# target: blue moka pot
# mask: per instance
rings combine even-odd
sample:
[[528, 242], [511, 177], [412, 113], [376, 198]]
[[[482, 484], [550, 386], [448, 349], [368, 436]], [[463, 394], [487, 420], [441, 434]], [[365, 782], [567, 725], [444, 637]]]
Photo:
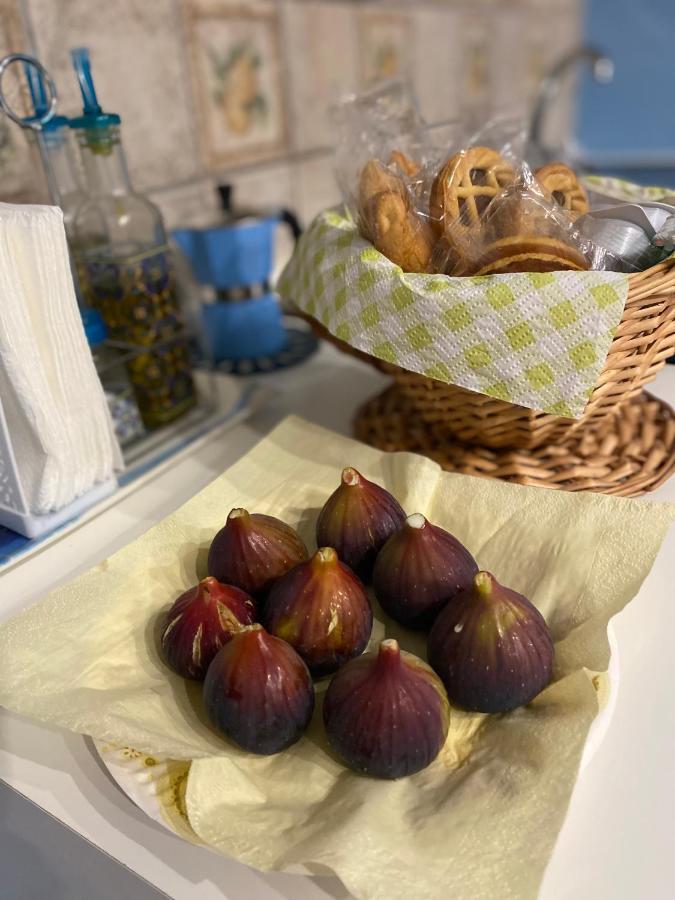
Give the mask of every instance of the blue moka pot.
[[273, 265], [275, 231], [280, 224], [289, 225], [296, 240], [301, 231], [295, 215], [286, 209], [268, 213], [244, 211], [233, 212], [230, 207], [231, 188], [222, 185], [219, 190], [224, 211], [223, 221], [211, 227], [179, 229], [173, 232], [173, 237], [190, 264], [194, 278], [202, 285], [215, 289], [215, 302], [203, 303], [201, 309], [204, 339], [213, 362], [217, 364], [225, 360], [240, 360], [274, 356], [284, 351], [288, 339], [278, 298], [270, 289], [269, 281]]

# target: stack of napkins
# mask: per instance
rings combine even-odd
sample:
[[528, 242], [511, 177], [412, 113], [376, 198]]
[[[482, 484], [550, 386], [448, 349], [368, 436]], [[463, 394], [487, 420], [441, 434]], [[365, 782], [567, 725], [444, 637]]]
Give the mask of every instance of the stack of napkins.
[[[95, 368], [76, 301], [61, 210], [52, 206], [0, 204], [0, 401], [5, 421], [5, 437], [0, 443], [0, 463], [13, 471], [31, 516], [40, 516], [62, 509], [101, 483], [109, 481], [122, 462], [104, 394]], [[12, 459], [6, 446], [8, 433]]]

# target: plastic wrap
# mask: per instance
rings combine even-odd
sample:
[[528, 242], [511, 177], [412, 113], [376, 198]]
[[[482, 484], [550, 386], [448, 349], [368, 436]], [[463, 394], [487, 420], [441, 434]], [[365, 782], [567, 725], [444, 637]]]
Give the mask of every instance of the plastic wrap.
[[435, 248], [433, 263], [437, 270], [454, 275], [484, 275], [514, 272], [543, 272], [588, 269], [602, 262], [600, 251], [575, 226], [572, 213], [546, 189], [524, 162], [515, 168], [494, 151], [483, 148], [472, 148], [458, 155], [461, 161], [456, 170], [448, 166], [438, 177], [445, 179], [438, 193], [445, 201], [443, 211], [445, 216], [441, 243]]
[[427, 127], [419, 115], [411, 92], [401, 83], [391, 83], [346, 102], [340, 108], [337, 174], [346, 204], [362, 235], [405, 272], [467, 276], [522, 272], [543, 272], [590, 269], [634, 271], [610, 252], [595, 244], [586, 230], [576, 227], [575, 220], [589, 211], [588, 196], [573, 170], [561, 162], [549, 163], [533, 173], [523, 157], [527, 133], [520, 121], [502, 116], [489, 121], [478, 133], [464, 134], [460, 122]]
[[362, 95], [349, 98], [334, 112], [339, 136], [336, 152], [336, 174], [345, 202], [361, 233], [381, 252], [407, 272], [428, 272], [435, 239], [428, 220], [428, 154], [437, 153], [416, 107], [414, 97], [405, 83], [393, 81]]
[[428, 272], [435, 243], [435, 238], [432, 228], [416, 202], [415, 181], [420, 171], [420, 165], [399, 151], [395, 151], [390, 155], [387, 166], [375, 158], [370, 159], [363, 168], [359, 182], [358, 219], [361, 234], [373, 243], [377, 249], [407, 272]]
[[[413, 94], [404, 82], [392, 81], [365, 93], [349, 97], [332, 111], [337, 137], [335, 153], [335, 173], [346, 205], [355, 220], [359, 218], [362, 202], [361, 187], [368, 187], [373, 196], [377, 187], [386, 188], [386, 172], [392, 151], [396, 150], [413, 160], [418, 159], [424, 142], [424, 124], [417, 110]], [[391, 169], [392, 184], [402, 173], [394, 163]], [[380, 166], [370, 166], [367, 174], [364, 170], [372, 160]]]

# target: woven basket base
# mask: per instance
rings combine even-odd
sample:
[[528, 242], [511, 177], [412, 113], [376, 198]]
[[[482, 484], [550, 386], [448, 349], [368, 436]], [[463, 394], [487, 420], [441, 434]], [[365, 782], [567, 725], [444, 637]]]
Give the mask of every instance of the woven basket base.
[[444, 469], [477, 476], [498, 478], [515, 483], [575, 491], [585, 490], [632, 497], [654, 490], [668, 479], [675, 469], [675, 414], [669, 406], [645, 392], [623, 405], [616, 415], [603, 421], [595, 430], [591, 424], [568, 440], [528, 450], [491, 449], [435, 438], [432, 428], [421, 423], [407, 407], [405, 399], [394, 385], [361, 407], [353, 422], [357, 438], [382, 450], [417, 452], [433, 459]]

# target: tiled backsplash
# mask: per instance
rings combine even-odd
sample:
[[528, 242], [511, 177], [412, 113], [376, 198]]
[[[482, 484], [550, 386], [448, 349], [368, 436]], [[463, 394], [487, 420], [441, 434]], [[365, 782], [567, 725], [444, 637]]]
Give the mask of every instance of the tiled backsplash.
[[[68, 52], [78, 44], [90, 48], [99, 97], [105, 109], [121, 113], [128, 161], [135, 186], [150, 193], [164, 211], [169, 227], [206, 217], [217, 205], [213, 184], [227, 180], [235, 185], [237, 202], [249, 205], [281, 205], [295, 209], [305, 223], [321, 208], [339, 199], [332, 172], [329, 106], [341, 96], [386, 75], [406, 75], [414, 82], [424, 116], [433, 123], [465, 115], [478, 120], [497, 110], [526, 109], [543, 71], [579, 41], [580, 0], [412, 0], [396, 3], [323, 0], [45, 0], [0, 0], [0, 52], [27, 49], [36, 53], [57, 81], [61, 111], [69, 115], [78, 110], [78, 91]], [[0, 200], [46, 199], [26, 137], [2, 118], [0, 125]]]

